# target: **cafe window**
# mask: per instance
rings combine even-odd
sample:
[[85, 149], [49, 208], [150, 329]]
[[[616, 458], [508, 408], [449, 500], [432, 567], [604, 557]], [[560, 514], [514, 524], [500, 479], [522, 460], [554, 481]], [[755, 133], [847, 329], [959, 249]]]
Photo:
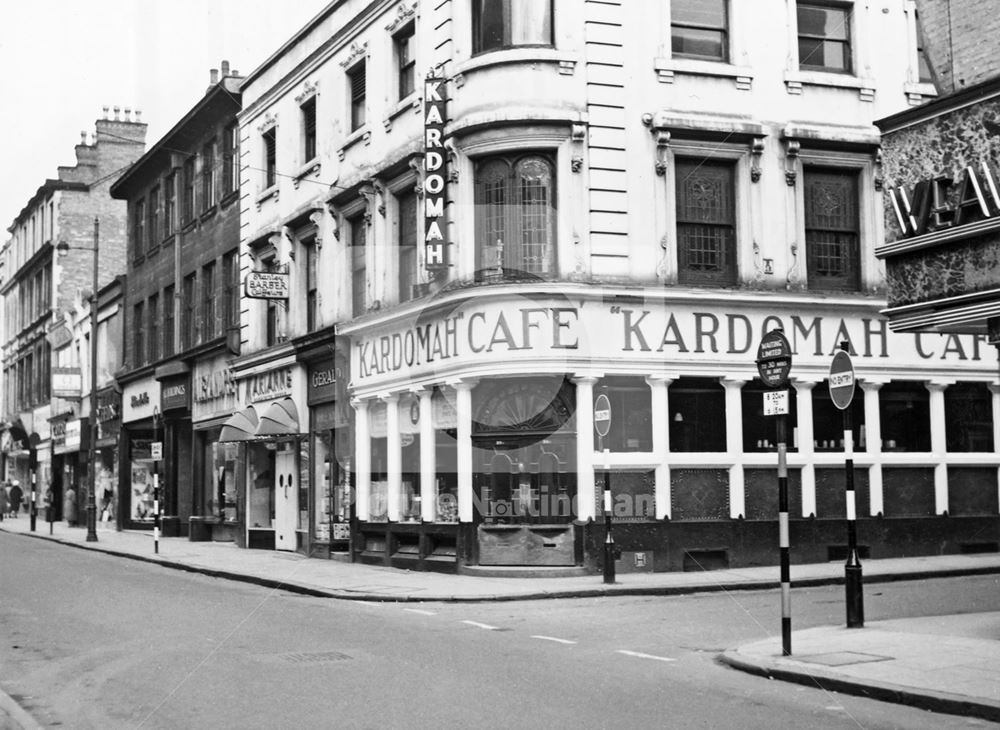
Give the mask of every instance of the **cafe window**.
[[931, 447], [930, 440], [930, 423], [929, 394], [923, 382], [892, 381], [879, 389], [880, 420], [882, 443], [882, 451], [903, 452], [929, 452]]
[[824, 289], [857, 291], [860, 286], [860, 240], [858, 174], [854, 171], [814, 168], [806, 168], [804, 174], [804, 204], [807, 276], [809, 289]]
[[946, 443], [948, 452], [991, 452], [995, 451], [992, 395], [986, 383], [959, 382], [946, 388], [944, 394]]
[[[844, 447], [844, 433], [843, 422], [844, 412], [834, 405], [829, 392], [829, 381], [825, 380], [813, 386], [811, 394], [813, 407], [813, 428], [814, 450], [818, 452], [842, 451]], [[854, 449], [864, 450], [867, 444], [864, 402], [864, 393], [857, 387], [849, 407], [851, 417]]]
[[678, 281], [682, 284], [726, 286], [737, 282], [735, 192], [735, 169], [733, 163], [719, 162], [708, 162], [701, 158], [677, 158], [675, 164], [676, 214], [678, 270]]
[[[777, 428], [778, 416], [764, 416], [764, 393], [773, 390], [764, 386], [758, 381], [752, 381], [741, 388], [743, 452], [763, 452], [776, 450], [778, 441]], [[787, 451], [798, 450], [797, 407], [796, 390], [790, 386], [782, 389], [788, 394], [788, 413], [786, 417], [786, 431], [785, 435]]]
[[719, 381], [714, 379], [681, 377], [670, 384], [668, 393], [670, 436], [670, 448], [672, 452], [726, 452], [726, 416], [725, 389]]
[[[651, 391], [643, 376], [603, 378], [594, 388], [594, 398], [603, 393], [607, 396], [611, 407], [611, 417], [608, 435], [603, 440], [603, 447], [613, 452], [652, 452]], [[594, 450], [602, 449], [600, 438], [594, 433]]]

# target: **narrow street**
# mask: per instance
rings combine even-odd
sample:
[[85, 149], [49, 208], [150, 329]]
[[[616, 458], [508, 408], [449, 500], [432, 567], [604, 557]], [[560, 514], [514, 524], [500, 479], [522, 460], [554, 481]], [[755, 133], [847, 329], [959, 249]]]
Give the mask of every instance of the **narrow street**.
[[[81, 728], [294, 727], [715, 727], [926, 728], [987, 726], [983, 721], [954, 717], [757, 678], [722, 667], [714, 658], [721, 649], [775, 633], [779, 621], [776, 592], [705, 594], [672, 598], [635, 597], [472, 604], [373, 604], [313, 598], [190, 574], [0, 533], [0, 550], [5, 557], [0, 570], [0, 685], [44, 726]], [[865, 592], [868, 619], [1000, 609], [997, 576], [876, 584]], [[843, 621], [842, 587], [794, 590], [793, 613], [796, 629]]]

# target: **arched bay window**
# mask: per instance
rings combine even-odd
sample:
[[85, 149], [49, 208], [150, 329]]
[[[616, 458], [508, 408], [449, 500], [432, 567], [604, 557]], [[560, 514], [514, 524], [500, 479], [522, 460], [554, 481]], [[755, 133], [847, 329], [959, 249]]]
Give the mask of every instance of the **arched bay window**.
[[475, 172], [475, 192], [477, 243], [477, 268], [486, 275], [513, 276], [520, 272], [538, 275], [550, 275], [556, 273], [555, 236], [556, 196], [554, 161], [547, 155], [534, 153], [526, 155], [505, 155], [488, 157], [477, 162]]

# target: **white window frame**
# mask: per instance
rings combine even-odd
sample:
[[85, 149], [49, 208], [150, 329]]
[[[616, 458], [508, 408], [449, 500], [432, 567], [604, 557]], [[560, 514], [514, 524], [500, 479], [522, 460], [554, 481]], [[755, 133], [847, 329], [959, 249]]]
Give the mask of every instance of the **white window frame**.
[[798, 27], [797, 12], [799, 0], [786, 0], [786, 8], [788, 35], [788, 63], [784, 76], [786, 91], [790, 94], [803, 94], [803, 87], [814, 86], [840, 88], [856, 90], [862, 101], [874, 101], [876, 82], [870, 75], [870, 62], [867, 39], [869, 31], [867, 13], [868, 7], [857, 0], [801, 0], [803, 2], [847, 9], [850, 15], [851, 74], [801, 69], [798, 48]]
[[752, 87], [754, 72], [751, 66], [748, 44], [751, 35], [742, 30], [751, 26], [748, 13], [756, 12], [750, 4], [736, 0], [726, 0], [727, 10], [727, 49], [728, 61], [714, 61], [673, 57], [671, 23], [672, 13], [671, 0], [661, 0], [651, 11], [648, 22], [655, 23], [660, 30], [659, 49], [654, 61], [654, 69], [660, 83], [674, 83], [676, 76], [705, 76], [731, 79], [737, 89], [749, 91]]

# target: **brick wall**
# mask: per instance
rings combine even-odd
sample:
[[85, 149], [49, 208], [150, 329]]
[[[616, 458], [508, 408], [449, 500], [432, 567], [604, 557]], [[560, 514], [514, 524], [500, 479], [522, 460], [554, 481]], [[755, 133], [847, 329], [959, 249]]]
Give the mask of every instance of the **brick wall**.
[[915, 0], [924, 34], [926, 50], [937, 77], [942, 92], [950, 93], [1000, 75], [1000, 56], [997, 52], [997, 39], [1000, 35], [1000, 13], [996, 12], [995, 4], [978, 0]]

